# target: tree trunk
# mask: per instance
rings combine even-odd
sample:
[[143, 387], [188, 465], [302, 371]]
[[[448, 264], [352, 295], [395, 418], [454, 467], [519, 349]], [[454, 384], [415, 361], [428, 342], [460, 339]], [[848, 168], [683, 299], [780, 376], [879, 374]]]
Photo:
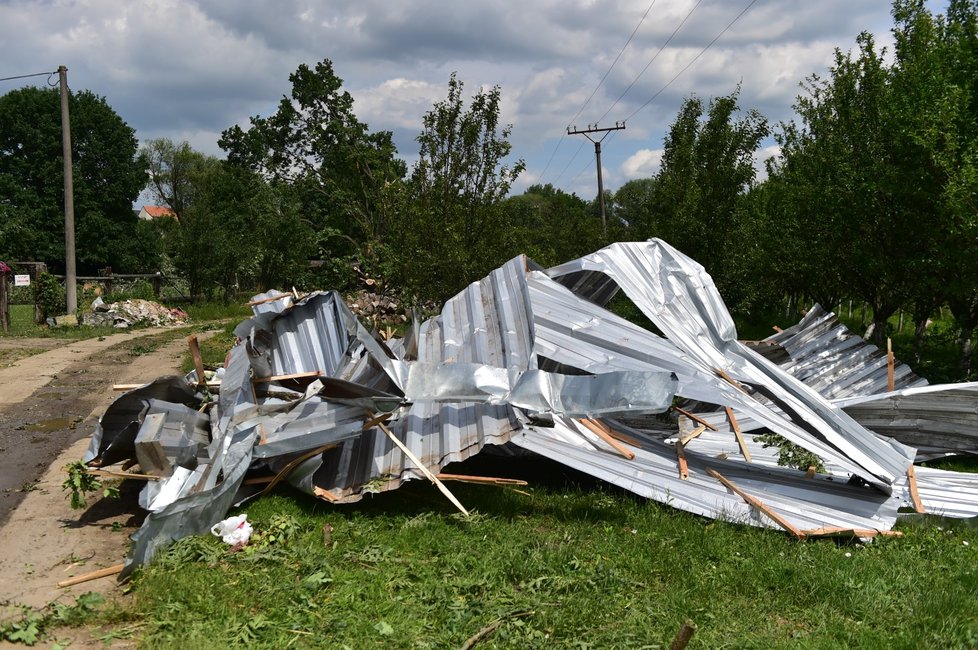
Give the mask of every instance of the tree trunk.
[[873, 305], [873, 325], [872, 340], [878, 347], [882, 348], [886, 342], [887, 334], [887, 325], [888, 319], [896, 312], [896, 307], [884, 305]]
[[970, 323], [966, 326], [962, 326], [960, 335], [961, 349], [960, 367], [962, 375], [962, 379], [966, 380], [970, 378], [972, 354], [972, 338], [974, 329]]
[[928, 319], [926, 314], [924, 316], [916, 318], [915, 323], [914, 338], [913, 351], [915, 362], [920, 363], [922, 347], [922, 341], [926, 331]]

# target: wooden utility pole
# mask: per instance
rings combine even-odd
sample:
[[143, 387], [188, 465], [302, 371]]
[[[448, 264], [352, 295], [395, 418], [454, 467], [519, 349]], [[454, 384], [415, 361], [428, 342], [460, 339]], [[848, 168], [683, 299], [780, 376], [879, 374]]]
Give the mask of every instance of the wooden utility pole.
[[66, 292], [67, 314], [74, 314], [77, 308], [74, 213], [73, 204], [73, 180], [70, 126], [68, 102], [67, 68], [63, 65], [58, 68], [60, 87], [63, 157], [65, 229], [66, 261]]
[[[567, 134], [570, 135], [580, 134], [585, 136], [594, 144], [596, 160], [598, 189], [598, 195], [602, 228], [603, 232], [606, 233], [606, 218], [605, 205], [603, 191], [603, 184], [601, 160], [601, 143], [608, 133], [612, 131], [625, 129], [625, 122], [616, 122], [614, 127], [597, 128], [597, 124], [589, 125], [585, 130], [578, 130], [575, 125], [572, 131], [571, 127], [567, 127]], [[590, 133], [601, 133], [605, 134], [596, 140], [591, 137]]]

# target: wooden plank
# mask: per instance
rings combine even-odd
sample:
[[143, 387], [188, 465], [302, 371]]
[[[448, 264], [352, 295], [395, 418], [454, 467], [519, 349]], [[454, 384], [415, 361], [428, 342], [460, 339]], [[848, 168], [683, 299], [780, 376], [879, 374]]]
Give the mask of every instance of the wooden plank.
[[489, 477], [466, 475], [440, 473], [436, 476], [443, 481], [454, 481], [478, 484], [507, 485], [517, 485], [524, 486], [528, 485], [528, 481], [517, 479]]
[[118, 471], [99, 469], [87, 469], [85, 473], [96, 476], [111, 478], [129, 479], [133, 479], [151, 481], [157, 481], [162, 480], [160, 476], [151, 475], [147, 474]]
[[101, 578], [119, 574], [124, 570], [124, 563], [78, 576], [62, 581], [57, 584], [58, 588], [63, 588]]
[[688, 442], [700, 436], [706, 429], [705, 425], [701, 425], [690, 432], [681, 438], [680, 438], [679, 442], [684, 446], [688, 444]]
[[749, 395], [749, 391], [739, 382], [730, 377], [726, 372], [719, 368], [715, 368], [714, 371], [717, 375], [742, 392]]
[[802, 531], [806, 537], [826, 537], [844, 535], [849, 535], [857, 537], [865, 537], [870, 538], [878, 536], [903, 537], [902, 531], [890, 530], [860, 529], [856, 529], [841, 527], [823, 527], [816, 529], [811, 529]]
[[200, 388], [206, 386], [206, 378], [204, 372], [204, 367], [198, 339], [197, 335], [191, 335], [187, 337], [187, 342], [193, 359], [196, 375], [198, 380], [196, 385]]
[[286, 298], [292, 298], [292, 294], [284, 293], [279, 295], [248, 302], [246, 306], [252, 307], [258, 305], [267, 303], [272, 302]]
[[605, 425], [597, 420], [584, 418], [577, 420], [603, 441], [613, 448], [619, 454], [629, 460], [634, 460], [635, 454], [626, 448], [608, 433], [609, 428]]
[[260, 377], [251, 379], [253, 383], [267, 383], [287, 380], [307, 378], [313, 378], [322, 376], [322, 371], [317, 370], [306, 372], [296, 373], [281, 375], [274, 375], [267, 377]]
[[387, 426], [379, 421], [377, 425], [391, 440], [418, 468], [449, 500], [454, 505], [466, 516], [469, 516], [469, 512], [465, 508], [451, 492], [413, 453], [403, 442], [399, 440]]
[[688, 466], [684, 451], [684, 447], [682, 443], [677, 441], [675, 444], [677, 455], [680, 478], [683, 480], [688, 480], [689, 473], [688, 470]]
[[716, 471], [711, 468], [707, 468], [707, 473], [743, 499], [749, 504], [759, 510], [784, 529], [799, 539], [803, 539], [806, 537], [805, 533], [793, 525], [759, 499], [747, 493], [735, 485]]
[[717, 431], [718, 429], [714, 426], [707, 422], [701, 418], [677, 406], [672, 406], [672, 410], [677, 412], [696, 422], [701, 425], [706, 427], [712, 431]]
[[752, 458], [732, 408], [728, 407], [725, 407], [725, 411], [741, 452], [746, 462], [752, 462]]
[[925, 508], [919, 494], [917, 482], [916, 482], [914, 466], [911, 464], [908, 469], [907, 472], [910, 494], [914, 508], [917, 513], [925, 513]]
[[[147, 383], [140, 383], [138, 384], [113, 384], [112, 389], [114, 391], [128, 391], [143, 387]], [[213, 381], [205, 383], [209, 389], [219, 389], [221, 385], [220, 381], [214, 382]]]
[[887, 341], [887, 388], [888, 392], [893, 392], [895, 388], [894, 366], [895, 362], [894, 354], [892, 348], [892, 341], [888, 336]]

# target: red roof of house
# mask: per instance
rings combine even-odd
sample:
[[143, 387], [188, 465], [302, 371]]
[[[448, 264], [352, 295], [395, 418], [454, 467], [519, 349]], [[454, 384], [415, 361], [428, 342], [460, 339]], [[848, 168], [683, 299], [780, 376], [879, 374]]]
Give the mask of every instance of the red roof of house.
[[176, 216], [175, 212], [168, 208], [163, 206], [150, 206], [143, 206], [143, 210], [152, 218], [157, 218], [165, 216], [174, 217]]

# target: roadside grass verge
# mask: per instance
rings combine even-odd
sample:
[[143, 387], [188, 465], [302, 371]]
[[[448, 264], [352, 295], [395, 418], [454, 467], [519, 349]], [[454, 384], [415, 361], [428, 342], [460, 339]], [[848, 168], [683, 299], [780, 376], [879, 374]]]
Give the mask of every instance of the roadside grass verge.
[[977, 530], [923, 522], [903, 525], [906, 537], [860, 545], [821, 540], [798, 543], [779, 532], [710, 521], [603, 486], [547, 485], [522, 490], [453, 484], [452, 489], [476, 514], [468, 519], [456, 515], [432, 487], [414, 481], [395, 492], [373, 496], [354, 506], [331, 506], [284, 488], [244, 508], [258, 533], [251, 546], [235, 554], [214, 537], [187, 538], [171, 546], [135, 578], [132, 607], [105, 613], [102, 624], [139, 626], [142, 647], [457, 648], [484, 627], [502, 618], [499, 628], [479, 643], [480, 648], [627, 648], [667, 646], [686, 618], [699, 626], [691, 647], [971, 647], [978, 643], [978, 564], [976, 558]]

